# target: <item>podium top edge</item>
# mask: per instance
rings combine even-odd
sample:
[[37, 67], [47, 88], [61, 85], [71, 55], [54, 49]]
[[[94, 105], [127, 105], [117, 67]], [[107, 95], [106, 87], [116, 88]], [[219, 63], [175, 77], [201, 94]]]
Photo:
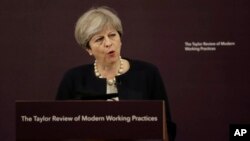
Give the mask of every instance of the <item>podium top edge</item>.
[[165, 101], [163, 100], [124, 100], [114, 101], [98, 100], [15, 100], [15, 103], [72, 103], [87, 102], [85, 103], [94, 102], [99, 103], [108, 102], [113, 103], [111, 102], [116, 103], [114, 102], [123, 103], [149, 103], [147, 102], [160, 103]]

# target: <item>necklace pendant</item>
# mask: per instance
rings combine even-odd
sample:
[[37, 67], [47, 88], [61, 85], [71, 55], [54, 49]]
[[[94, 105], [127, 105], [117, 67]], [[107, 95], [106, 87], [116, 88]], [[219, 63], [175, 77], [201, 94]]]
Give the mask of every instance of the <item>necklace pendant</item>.
[[111, 86], [115, 84], [116, 80], [115, 78], [113, 79], [107, 79], [107, 84]]

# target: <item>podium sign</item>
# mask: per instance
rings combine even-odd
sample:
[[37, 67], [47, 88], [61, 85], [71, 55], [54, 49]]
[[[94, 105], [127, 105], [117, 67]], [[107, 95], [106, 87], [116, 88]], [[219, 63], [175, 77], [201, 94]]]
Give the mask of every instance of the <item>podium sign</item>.
[[153, 139], [166, 140], [166, 132], [164, 102], [162, 101], [121, 101], [117, 102], [99, 101], [16, 101], [16, 140], [53, 140], [96, 139], [128, 140], [147, 139]]

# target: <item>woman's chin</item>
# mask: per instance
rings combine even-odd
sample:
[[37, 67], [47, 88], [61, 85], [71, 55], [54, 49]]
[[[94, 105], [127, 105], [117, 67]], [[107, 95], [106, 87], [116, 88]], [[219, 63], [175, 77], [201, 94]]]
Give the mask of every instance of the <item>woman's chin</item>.
[[119, 57], [110, 57], [109, 56], [108, 61], [110, 64], [115, 63], [118, 61], [119, 61]]

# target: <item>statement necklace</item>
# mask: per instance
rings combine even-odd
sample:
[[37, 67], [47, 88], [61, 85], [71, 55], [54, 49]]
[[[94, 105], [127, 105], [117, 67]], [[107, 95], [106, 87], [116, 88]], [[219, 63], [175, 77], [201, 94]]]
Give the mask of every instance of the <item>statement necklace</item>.
[[[97, 62], [95, 59], [94, 66], [94, 70], [96, 77], [100, 78], [104, 78], [98, 70], [97, 67]], [[114, 76], [118, 76], [122, 74], [123, 72], [123, 64], [121, 56], [120, 59], [120, 66], [116, 75]], [[112, 79], [107, 79], [107, 84], [110, 85], [114, 85], [116, 82], [116, 78], [115, 77]]]

